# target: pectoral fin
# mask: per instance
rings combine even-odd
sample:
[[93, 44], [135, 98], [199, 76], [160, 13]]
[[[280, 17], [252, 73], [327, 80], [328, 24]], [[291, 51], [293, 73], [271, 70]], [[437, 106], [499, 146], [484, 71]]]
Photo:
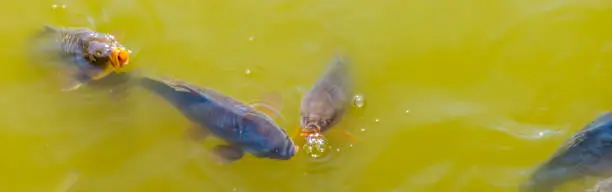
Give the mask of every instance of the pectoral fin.
[[189, 155], [189, 156], [194, 157], [200, 154], [201, 154], [202, 151], [200, 147], [197, 142], [202, 140], [209, 136], [211, 134], [208, 131], [193, 123], [190, 127], [185, 130], [184, 139]]
[[85, 84], [91, 81], [91, 79], [87, 74], [80, 70], [78, 66], [62, 66], [58, 68], [58, 72], [57, 74], [60, 80], [61, 84], [61, 90], [65, 92], [73, 91], [78, 89], [84, 85]]
[[358, 139], [349, 132], [348, 130], [339, 128], [335, 128], [336, 131], [337, 129], [337, 133], [341, 134], [342, 137], [349, 140], [350, 141], [354, 143], [359, 141], [359, 139]]
[[219, 145], [214, 147], [213, 151], [216, 158], [219, 163], [226, 164], [233, 162], [240, 159], [244, 156], [244, 151], [237, 146], [231, 145]]
[[74, 79], [68, 78], [70, 79], [65, 79], [62, 84], [61, 91], [66, 92], [68, 92], [76, 90], [80, 88], [83, 84], [82, 82], [75, 79]]
[[91, 80], [86, 74], [78, 72], [79, 71], [73, 70], [68, 72], [69, 75], [62, 78], [62, 91], [66, 92], [73, 91], [78, 89]]
[[186, 129], [185, 138], [192, 141], [200, 141], [204, 139], [210, 135], [210, 132], [204, 129], [198, 125], [193, 124], [193, 125]]
[[344, 129], [343, 128], [342, 132], [345, 138], [349, 139], [352, 142], [358, 142], [359, 140], [351, 134], [348, 130]]

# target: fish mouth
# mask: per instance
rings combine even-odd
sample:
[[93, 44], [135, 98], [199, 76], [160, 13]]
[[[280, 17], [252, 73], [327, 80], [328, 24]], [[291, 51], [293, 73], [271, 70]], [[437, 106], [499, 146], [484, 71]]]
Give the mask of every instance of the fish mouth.
[[130, 56], [132, 51], [122, 47], [115, 47], [111, 49], [111, 55], [110, 62], [115, 71], [119, 71], [121, 69], [126, 65], [129, 63]]
[[318, 124], [314, 123], [310, 123], [303, 127], [301, 131], [301, 136], [306, 136], [315, 134], [319, 134], [321, 132], [321, 128]]
[[293, 142], [289, 141], [291, 143], [286, 143], [285, 146], [277, 148], [274, 149], [276, 150], [271, 150], [270, 152], [265, 155], [265, 157], [272, 159], [281, 160], [288, 160], [290, 159], [296, 155], [298, 150], [300, 148], [293, 144]]

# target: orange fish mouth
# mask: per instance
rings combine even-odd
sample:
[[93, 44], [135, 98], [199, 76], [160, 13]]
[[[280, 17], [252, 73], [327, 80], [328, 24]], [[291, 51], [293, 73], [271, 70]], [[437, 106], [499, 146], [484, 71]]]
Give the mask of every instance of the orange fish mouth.
[[131, 54], [131, 50], [126, 49], [122, 47], [116, 47], [111, 50], [111, 64], [115, 70], [115, 71], [119, 71], [122, 68], [129, 63], [130, 56]]
[[320, 134], [320, 132], [321, 128], [318, 125], [314, 124], [307, 124], [309, 125], [305, 126], [307, 128], [302, 128], [300, 134], [302, 136], [307, 136], [315, 134]]

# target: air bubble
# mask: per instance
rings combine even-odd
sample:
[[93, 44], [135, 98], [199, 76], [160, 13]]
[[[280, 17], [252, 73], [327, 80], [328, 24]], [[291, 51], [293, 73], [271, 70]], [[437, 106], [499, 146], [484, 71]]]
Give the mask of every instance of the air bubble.
[[305, 138], [306, 142], [303, 147], [303, 151], [309, 156], [313, 158], [318, 158], [323, 156], [328, 152], [327, 147], [328, 149], [328, 142], [326, 137], [322, 135], [317, 133], [318, 134], [313, 134], [309, 135]]
[[361, 95], [355, 95], [353, 98], [353, 103], [354, 107], [360, 108], [364, 107], [365, 103], [365, 100], [363, 96]]

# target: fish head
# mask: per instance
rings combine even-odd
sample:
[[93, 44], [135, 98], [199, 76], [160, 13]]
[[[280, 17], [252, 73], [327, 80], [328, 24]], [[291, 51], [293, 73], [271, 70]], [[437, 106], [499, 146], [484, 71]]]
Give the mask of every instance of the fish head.
[[251, 134], [245, 134], [244, 136], [249, 137], [252, 142], [249, 146], [253, 154], [259, 157], [281, 160], [286, 160], [290, 159], [297, 154], [298, 148], [294, 141], [289, 136], [284, 129], [277, 126], [271, 119], [262, 117], [254, 118], [251, 116], [250, 121], [242, 123], [244, 130], [257, 130]]
[[301, 124], [302, 130], [302, 135], [307, 135], [319, 133], [326, 131], [331, 125], [332, 121], [334, 120], [333, 115], [310, 114], [304, 114], [306, 115], [302, 115]]
[[301, 104], [300, 115], [301, 120], [300, 123], [301, 130], [303, 135], [306, 134], [320, 133], [326, 131], [333, 126], [334, 122], [336, 122], [340, 116], [338, 114], [342, 114], [342, 109], [335, 108], [336, 100], [330, 99], [328, 95], [318, 91], [314, 91], [306, 95]]
[[289, 136], [284, 129], [276, 126], [275, 131], [277, 136], [273, 138], [268, 140], [270, 142], [268, 146], [268, 151], [265, 157], [272, 159], [284, 160], [288, 160], [297, 154], [298, 148], [297, 146]]
[[129, 63], [130, 57], [132, 51], [126, 48], [117, 41], [112, 35], [103, 34], [101, 35], [94, 35], [89, 38], [85, 43], [85, 50], [87, 59], [95, 65], [100, 66], [104, 66], [108, 65], [112, 66], [115, 71], [118, 71], [122, 68]]
[[293, 141], [288, 137], [284, 139], [283, 140], [283, 141], [274, 146], [268, 151], [267, 156], [268, 158], [273, 159], [284, 160], [288, 160], [290, 159], [297, 154], [298, 149], [297, 145], [295, 145]]

